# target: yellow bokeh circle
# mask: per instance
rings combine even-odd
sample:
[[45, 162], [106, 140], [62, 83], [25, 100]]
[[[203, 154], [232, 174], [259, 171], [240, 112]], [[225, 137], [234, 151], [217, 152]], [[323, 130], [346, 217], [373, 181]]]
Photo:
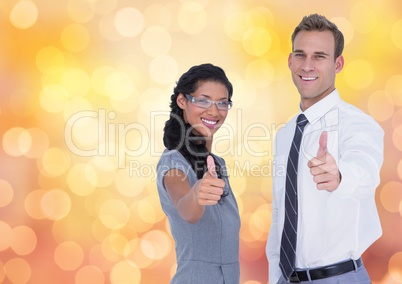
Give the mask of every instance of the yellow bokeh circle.
[[368, 109], [370, 114], [378, 121], [385, 121], [391, 118], [394, 113], [394, 106], [392, 98], [386, 91], [377, 91], [372, 94], [371, 95], [368, 100]]
[[111, 13], [116, 7], [118, 0], [88, 0], [85, 2], [89, 2], [91, 4], [91, 8], [93, 9], [96, 14], [101, 15], [106, 15]]
[[26, 213], [31, 217], [31, 218], [40, 220], [46, 218], [46, 217], [41, 207], [41, 201], [43, 197], [47, 191], [43, 190], [32, 190], [26, 195], [24, 205]]
[[126, 204], [122, 201], [118, 199], [109, 199], [102, 204], [99, 210], [99, 218], [104, 226], [110, 229], [120, 229], [126, 225], [130, 217], [130, 213], [128, 208]]
[[243, 36], [242, 41], [244, 50], [249, 54], [257, 57], [261, 56], [269, 52], [271, 46], [272, 40], [269, 30], [259, 27], [253, 27], [246, 31]]
[[154, 230], [148, 232], [141, 237], [140, 247], [145, 256], [147, 256], [149, 259], [158, 260], [162, 259], [167, 256], [170, 252], [172, 248], [172, 244], [170, 239], [167, 234], [168, 233], [158, 230]]
[[397, 283], [402, 283], [402, 269], [401, 271], [402, 263], [402, 254], [401, 250], [390, 257], [388, 264], [388, 270], [391, 277]]
[[91, 82], [89, 74], [84, 70], [80, 68], [69, 68], [63, 72], [60, 81], [60, 85], [72, 96], [84, 96], [88, 94], [90, 90], [91, 86]]
[[66, 8], [67, 12], [72, 20], [78, 23], [86, 23], [91, 20], [94, 16], [95, 13], [90, 4], [90, 1], [73, 0], [69, 0]]
[[388, 211], [392, 213], [394, 213], [399, 212], [399, 208], [400, 200], [402, 200], [402, 191], [400, 190], [402, 187], [402, 182], [391, 181], [387, 183], [381, 188], [380, 197], [381, 203], [384, 208]]
[[372, 31], [376, 28], [378, 21], [377, 22], [377, 17], [376, 10], [366, 2], [360, 1], [355, 4], [351, 10], [351, 14], [350, 16], [352, 25], [358, 32], [366, 34]]
[[106, 89], [106, 85], [105, 85], [107, 78], [117, 71], [113, 68], [109, 66], [101, 66], [94, 70], [91, 75], [91, 88], [98, 94], [102, 96], [107, 96], [108, 94]]
[[132, 7], [125, 7], [116, 12], [114, 19], [114, 26], [117, 32], [121, 35], [125, 37], [130, 37], [128, 38], [134, 37], [140, 34], [144, 27], [144, 18], [141, 12], [136, 9]]
[[400, 151], [402, 151], [402, 142], [401, 144], [402, 138], [402, 124], [396, 127], [395, 128], [392, 134], [392, 140], [395, 147]]
[[49, 176], [59, 176], [63, 174], [67, 171], [70, 166], [70, 160], [69, 156], [65, 152], [65, 151], [59, 148], [49, 148], [42, 156], [41, 160], [38, 160], [38, 164], [39, 168], [44, 175]]
[[130, 261], [124, 260], [115, 264], [112, 269], [110, 273], [110, 280], [112, 284], [130, 283], [131, 284], [139, 284], [141, 280], [141, 271], [135, 263], [134, 263]]
[[81, 266], [84, 259], [84, 254], [83, 250], [79, 244], [75, 242], [71, 241], [67, 241], [58, 245], [55, 250], [54, 255], [54, 259], [56, 264], [62, 269], [67, 271], [71, 271], [76, 269]]
[[343, 73], [346, 83], [351, 87], [355, 89], [362, 89], [368, 87], [373, 82], [374, 78], [374, 73], [373, 69], [371, 65], [368, 61], [361, 59], [357, 59], [348, 63], [344, 68]]
[[106, 15], [104, 15], [101, 19], [99, 23], [99, 31], [102, 36], [107, 40], [113, 42], [121, 40], [124, 38], [116, 29], [115, 23], [115, 19], [114, 15], [110, 14]]
[[348, 44], [353, 40], [355, 31], [354, 25], [352, 25], [348, 19], [344, 17], [335, 17], [330, 19], [333, 21], [342, 32], [344, 36], [344, 42], [346, 46]]
[[16, 3], [13, 7], [10, 13], [9, 18], [10, 22], [12, 23], [14, 27], [21, 29], [26, 29], [30, 28], [37, 22], [38, 16], [38, 9], [35, 3], [29, 0], [22, 0], [20, 1], [16, 1]]
[[91, 194], [95, 191], [97, 184], [98, 176], [96, 172], [93, 167], [87, 164], [81, 163], [77, 163], [71, 167], [68, 172], [67, 177], [67, 183], [69, 188], [72, 192], [78, 196], [87, 196]]
[[393, 101], [396, 106], [402, 106], [402, 87], [401, 89], [402, 75], [400, 74], [395, 74], [387, 80], [385, 87], [385, 89], [391, 96]]
[[28, 152], [32, 144], [32, 138], [30, 134], [26, 129], [19, 127], [15, 127], [6, 131], [3, 136], [3, 148], [6, 153], [11, 156], [22, 156]]
[[246, 12], [245, 17], [245, 22], [248, 27], [248, 28], [255, 27], [261, 27], [265, 28], [270, 29], [274, 26], [275, 18], [275, 17], [271, 10], [266, 7], [262, 6], [256, 6]]
[[102, 241], [102, 245], [101, 246], [102, 250], [102, 254], [103, 254], [105, 258], [111, 261], [118, 261], [124, 254], [125, 247], [127, 246], [128, 240], [123, 236], [119, 234], [111, 234]]
[[0, 252], [5, 250], [9, 248], [12, 243], [12, 229], [9, 224], [5, 223], [7, 222], [0, 221], [0, 235], [2, 236], [0, 239]]
[[0, 207], [4, 207], [11, 203], [12, 199], [13, 201], [14, 194], [14, 190], [9, 182], [5, 181], [7, 180], [0, 179]]
[[181, 6], [178, 12], [178, 20], [180, 28], [186, 33], [194, 35], [202, 32], [206, 28], [207, 20], [207, 13], [202, 5], [194, 1], [185, 1]]
[[0, 283], [5, 283], [3, 282], [6, 276], [6, 273], [5, 269], [4, 264], [0, 259]]
[[86, 27], [80, 24], [76, 23], [67, 26], [62, 30], [61, 37], [61, 41], [64, 47], [68, 50], [72, 52], [78, 52], [82, 51], [89, 45], [90, 39], [90, 34]]
[[77, 271], [75, 278], [75, 283], [78, 284], [104, 284], [105, 282], [105, 277], [103, 273], [97, 266], [91, 265], [87, 265], [82, 267]]
[[66, 146], [72, 154], [82, 157], [88, 157], [97, 155], [104, 149], [100, 147], [101, 142], [100, 140], [102, 136], [105, 136], [105, 125], [100, 125], [100, 121], [105, 117], [101, 114], [105, 113], [101, 109], [97, 112], [93, 110], [84, 110], [74, 113], [66, 122], [64, 132], [64, 138]]
[[236, 11], [229, 14], [224, 18], [225, 22], [224, 23], [224, 27], [226, 35], [231, 39], [235, 41], [241, 41], [244, 33], [247, 28], [245, 21], [246, 18], [244, 13], [240, 11]]
[[68, 121], [70, 117], [71, 117], [78, 113], [82, 112], [82, 110], [91, 111], [93, 111], [93, 107], [91, 102], [87, 99], [82, 97], [73, 97], [67, 102], [64, 108], [63, 113], [65, 120]]
[[[149, 218], [147, 217], [143, 219], [141, 216], [140, 210], [144, 208], [144, 207], [151, 212], [154, 213], [153, 208], [149, 209], [151, 208], [148, 202], [142, 203], [141, 199], [137, 199], [130, 207], [130, 224], [134, 227], [135, 231], [140, 233], [149, 231], [153, 226], [153, 224], [146, 221], [144, 220], [149, 220]], [[154, 216], [150, 217], [153, 218]]]
[[38, 52], [36, 56], [36, 65], [41, 72], [48, 74], [54, 74], [58, 72], [64, 68], [65, 58], [64, 53], [59, 49], [53, 46], [46, 46], [41, 49]]
[[39, 97], [42, 108], [48, 112], [53, 113], [59, 113], [63, 112], [65, 105], [68, 101], [70, 97], [70, 95], [64, 87], [60, 85], [50, 84], [52, 85], [46, 85], [40, 92]]
[[4, 266], [6, 273], [7, 278], [8, 278], [11, 283], [16, 283], [21, 284], [30, 283], [30, 281], [32, 273], [32, 269], [30, 264], [27, 260], [20, 258], [12, 258], [7, 261]]
[[269, 227], [270, 223], [266, 221], [268, 220], [271, 212], [268, 208], [268, 205], [263, 205], [259, 207], [258, 207], [256, 211], [252, 213], [251, 217], [249, 221], [249, 229], [251, 233], [251, 234], [256, 241], [259, 241], [264, 242], [269, 230]]
[[11, 245], [12, 250], [18, 255], [27, 255], [33, 252], [36, 247], [37, 243], [37, 238], [36, 234], [32, 228], [22, 225], [20, 226], [14, 227], [12, 231], [12, 237], [13, 239]]
[[402, 159], [398, 162], [397, 169], [397, 173], [400, 180], [402, 181]]
[[391, 31], [391, 37], [392, 41], [397, 48], [402, 49], [402, 36], [401, 38], [402, 30], [402, 19], [400, 19], [392, 26]]
[[72, 202], [70, 197], [64, 190], [60, 189], [53, 189], [48, 191], [42, 196], [41, 203], [41, 208], [43, 213], [48, 219], [53, 220], [57, 220], [61, 219], [65, 217], [70, 213]]
[[99, 268], [102, 272], [110, 272], [111, 268], [116, 263], [107, 259], [106, 259], [102, 252], [100, 244], [95, 244], [91, 249], [88, 256], [90, 264], [95, 266]]
[[138, 207], [138, 214], [137, 216], [142, 219], [145, 223], [153, 224], [157, 223], [162, 220], [165, 216], [165, 215], [161, 209], [159, 198], [155, 195], [151, 196], [148, 196], [138, 201], [137, 205]]

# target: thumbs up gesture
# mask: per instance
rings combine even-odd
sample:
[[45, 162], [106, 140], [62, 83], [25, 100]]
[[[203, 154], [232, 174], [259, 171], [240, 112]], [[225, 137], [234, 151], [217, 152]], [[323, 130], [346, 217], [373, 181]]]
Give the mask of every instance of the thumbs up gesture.
[[212, 156], [207, 156], [207, 165], [208, 171], [204, 175], [199, 186], [197, 196], [199, 205], [213, 205], [217, 204], [219, 200], [220, 200], [224, 190], [225, 182], [221, 179], [219, 179], [215, 170], [215, 164], [214, 160]]
[[326, 190], [331, 192], [337, 189], [339, 185], [341, 180], [341, 176], [338, 167], [334, 158], [327, 150], [327, 145], [328, 133], [325, 131], [321, 133], [319, 141], [319, 148], [317, 152], [317, 156], [313, 158], [308, 162], [308, 166], [313, 177], [314, 182], [317, 184], [317, 189], [322, 190]]

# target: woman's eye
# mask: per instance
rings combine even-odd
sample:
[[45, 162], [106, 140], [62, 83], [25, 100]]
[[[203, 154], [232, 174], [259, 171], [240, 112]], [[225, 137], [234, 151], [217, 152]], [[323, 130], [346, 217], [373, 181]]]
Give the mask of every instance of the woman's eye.
[[203, 99], [199, 99], [198, 102], [203, 104], [207, 104], [210, 102], [207, 100]]

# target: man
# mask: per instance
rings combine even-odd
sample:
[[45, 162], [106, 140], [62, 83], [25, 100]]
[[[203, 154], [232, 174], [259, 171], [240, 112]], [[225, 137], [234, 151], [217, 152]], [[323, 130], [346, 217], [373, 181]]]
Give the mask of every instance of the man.
[[296, 126], [296, 116], [280, 129], [275, 139], [275, 169], [273, 183], [272, 222], [266, 249], [269, 265], [269, 283], [296, 283], [300, 282], [319, 283], [370, 283], [370, 279], [361, 259], [362, 254], [382, 233], [375, 201], [375, 191], [380, 182], [380, 171], [383, 160], [383, 130], [372, 118], [355, 107], [341, 100], [335, 85], [335, 76], [343, 69], [344, 59], [342, 55], [344, 44], [343, 35], [334, 24], [321, 15], [314, 14], [303, 18], [292, 34], [292, 52], [287, 60], [293, 81], [300, 95], [300, 110]]

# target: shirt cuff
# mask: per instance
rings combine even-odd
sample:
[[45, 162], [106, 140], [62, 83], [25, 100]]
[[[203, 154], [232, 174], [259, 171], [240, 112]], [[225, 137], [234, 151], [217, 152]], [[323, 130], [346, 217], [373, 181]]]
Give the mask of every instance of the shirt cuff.
[[358, 179], [359, 174], [358, 170], [354, 167], [351, 165], [346, 163], [342, 163], [339, 167], [339, 171], [341, 175], [341, 179], [340, 183], [338, 187], [334, 192], [333, 190], [333, 194], [338, 196], [341, 197], [349, 197], [355, 193], [357, 186], [358, 188], [359, 177]]

